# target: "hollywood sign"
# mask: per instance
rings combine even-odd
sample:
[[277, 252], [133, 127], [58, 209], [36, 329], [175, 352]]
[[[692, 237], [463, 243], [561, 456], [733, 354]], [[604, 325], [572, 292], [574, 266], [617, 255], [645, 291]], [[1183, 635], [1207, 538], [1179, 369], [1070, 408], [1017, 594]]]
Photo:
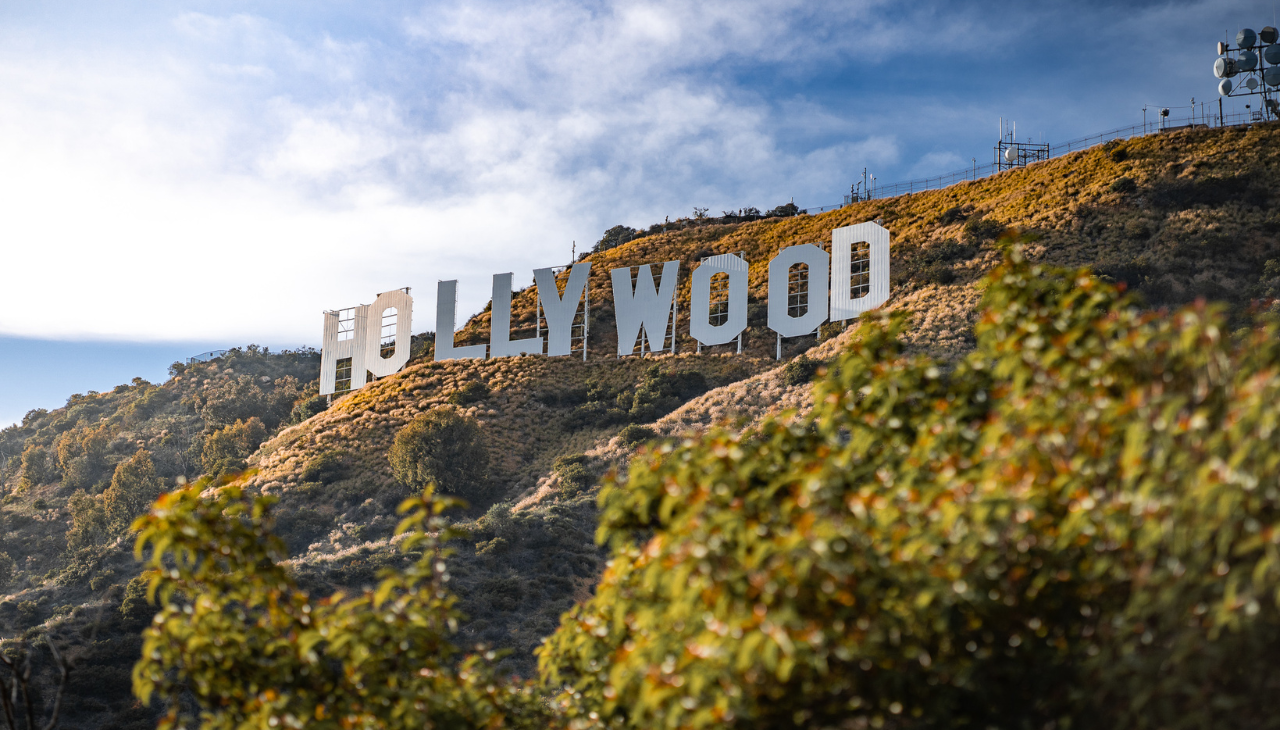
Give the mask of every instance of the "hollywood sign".
[[[832, 230], [831, 254], [812, 243], [783, 248], [768, 264], [768, 327], [777, 334], [780, 354], [782, 338], [814, 334], [824, 322], [848, 320], [885, 303], [889, 296], [889, 232], [879, 224], [869, 222]], [[493, 274], [490, 343], [456, 346], [457, 280], [438, 282], [434, 360], [510, 357], [519, 355], [564, 356], [572, 354], [575, 338], [585, 359], [589, 305], [586, 288], [592, 264], [588, 260], [569, 266], [562, 293], [554, 267], [534, 270], [540, 314], [535, 337], [511, 340], [512, 273]], [[372, 304], [324, 313], [320, 395], [356, 390], [371, 380], [396, 373], [410, 358], [413, 301], [408, 289], [380, 293]], [[675, 352], [676, 293], [680, 261], [663, 262], [657, 285], [650, 264], [611, 270], [619, 357], [634, 354], [638, 341], [641, 352]], [[689, 334], [701, 347], [739, 342], [747, 324], [748, 263], [736, 253], [704, 258], [692, 273]], [[793, 267], [807, 267], [806, 286], [793, 290]], [[715, 317], [712, 312], [713, 289], [717, 296]], [[810, 285], [829, 281], [829, 286]]]

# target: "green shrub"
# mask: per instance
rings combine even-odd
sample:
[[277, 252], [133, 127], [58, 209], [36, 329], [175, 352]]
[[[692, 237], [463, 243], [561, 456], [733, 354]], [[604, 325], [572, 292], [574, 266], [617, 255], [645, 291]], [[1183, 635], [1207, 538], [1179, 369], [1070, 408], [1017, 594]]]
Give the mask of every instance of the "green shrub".
[[584, 454], [573, 454], [559, 457], [553, 462], [552, 471], [558, 473], [569, 467], [586, 465], [590, 459]]
[[969, 216], [967, 212], [962, 206], [955, 206], [944, 211], [939, 217], [938, 222], [942, 225], [947, 225], [957, 223], [964, 220]]
[[38, 604], [34, 601], [29, 600], [18, 602], [16, 610], [16, 618], [20, 627], [25, 628], [32, 626], [40, 622], [40, 610]]
[[139, 627], [147, 624], [156, 613], [156, 609], [148, 599], [147, 594], [150, 576], [144, 573], [131, 579], [126, 585], [119, 609], [120, 616], [128, 624]]
[[107, 490], [102, 494], [102, 504], [109, 527], [117, 533], [128, 528], [134, 519], [145, 512], [162, 491], [162, 484], [156, 473], [149, 454], [144, 450], [139, 450], [134, 456], [118, 465]]
[[793, 202], [780, 205], [764, 213], [763, 217], [767, 218], [782, 217], [792, 217], [798, 215], [800, 211], [799, 207]]
[[560, 493], [565, 497], [573, 496], [592, 486], [595, 476], [582, 465], [573, 465], [564, 469], [558, 473], [560, 480]]
[[782, 376], [785, 383], [791, 386], [795, 386], [809, 383], [823, 365], [821, 361], [814, 360], [803, 354], [790, 361], [784, 366]]
[[971, 245], [976, 245], [995, 240], [1005, 230], [1005, 226], [998, 221], [978, 216], [968, 218], [962, 230], [965, 241]]
[[924, 269], [919, 279], [923, 283], [942, 285], [946, 285], [954, 282], [957, 278], [955, 273], [951, 266], [943, 264], [935, 264]]
[[267, 430], [263, 422], [256, 417], [252, 417], [245, 421], [238, 421], [214, 432], [205, 438], [201, 454], [201, 462], [206, 474], [215, 477], [245, 469], [246, 459], [256, 451], [258, 447], [267, 437]]
[[403, 485], [417, 491], [433, 484], [443, 493], [459, 496], [475, 504], [488, 497], [488, 454], [483, 445], [481, 431], [474, 419], [465, 417], [448, 408], [436, 408], [416, 418], [397, 433], [388, 456], [394, 474]]
[[105, 425], [85, 431], [78, 429], [66, 432], [56, 441], [56, 460], [62, 472], [62, 487], [69, 489], [77, 489], [88, 488], [105, 475], [108, 468], [106, 458], [109, 441], [109, 427]]
[[78, 490], [69, 497], [67, 507], [72, 521], [66, 533], [67, 550], [74, 551], [101, 544], [110, 536], [111, 531], [101, 495], [88, 495], [82, 490]]
[[467, 383], [459, 389], [453, 392], [448, 399], [449, 402], [457, 405], [467, 405], [481, 401], [487, 398], [490, 392], [488, 386], [482, 381], [475, 380]]
[[852, 320], [838, 320], [824, 323], [819, 329], [819, 338], [823, 341], [831, 339], [840, 335], [846, 329], [854, 323]]
[[98, 592], [106, 588], [112, 584], [116, 576], [114, 570], [100, 570], [89, 579], [88, 584], [91, 591]]
[[68, 555], [67, 563], [57, 575], [56, 579], [59, 584], [67, 586], [78, 586], [88, 583], [90, 579], [99, 574], [106, 554], [101, 546], [91, 546], [79, 550]]
[[636, 229], [622, 225], [616, 225], [605, 231], [601, 239], [595, 244], [591, 250], [592, 253], [599, 253], [616, 247], [636, 237], [637, 233]]
[[334, 520], [311, 508], [302, 507], [292, 509], [284, 513], [278, 521], [278, 532], [285, 540], [292, 554], [304, 554], [310, 545], [321, 539], [332, 529]]
[[299, 476], [306, 482], [313, 482], [330, 483], [342, 478], [346, 474], [347, 467], [345, 452], [331, 451], [326, 451], [308, 460]]
[[708, 386], [705, 376], [698, 371], [684, 370], [665, 372], [656, 364], [646, 370], [643, 380], [633, 390], [621, 392], [617, 400], [619, 408], [625, 410], [628, 419], [634, 423], [652, 421], [673, 410], [685, 401], [705, 392]]
[[1030, 727], [1247, 728], [1268, 725], [1280, 710], [1270, 671], [1280, 644], [1280, 434], [1273, 405], [1280, 396], [1280, 332], [1274, 326], [1229, 338], [1222, 313], [1200, 305], [1169, 315], [1144, 314], [1112, 286], [1084, 272], [1029, 265], [1015, 249], [988, 279], [975, 352], [951, 368], [922, 355], [905, 355], [901, 315], [880, 315], [815, 386], [813, 413], [797, 422], [771, 419], [747, 435], [718, 429], [633, 459], [626, 479], [605, 484], [599, 535], [611, 543], [611, 560], [592, 599], [570, 611], [538, 654], [547, 686], [571, 688], [561, 699], [584, 726], [653, 727]]
[[1122, 176], [1113, 181], [1109, 187], [1110, 192], [1125, 194], [1134, 192], [1137, 188], [1136, 182], [1130, 178]]
[[458, 536], [440, 514], [451, 502], [427, 494], [406, 503], [401, 551], [415, 557], [403, 571], [389, 571], [375, 589], [318, 600], [297, 586], [282, 543], [271, 534], [270, 497], [248, 498], [234, 485], [205, 500], [198, 486], [172, 493], [146, 519], [139, 536], [138, 553], [149, 557], [151, 587], [158, 599], [158, 614], [145, 630], [141, 657], [134, 671], [134, 690], [145, 705], [156, 701], [171, 709], [159, 727], [268, 727], [274, 718], [290, 718], [280, 726], [423, 728], [547, 728], [550, 724], [547, 708], [529, 686], [501, 677], [492, 668], [493, 653], [461, 659], [450, 639], [460, 617], [449, 590], [444, 545]]
[[589, 458], [582, 454], [559, 457], [554, 463], [552, 470], [560, 479], [560, 493], [565, 496], [572, 496], [592, 486], [596, 478], [588, 467]]
[[6, 552], [0, 552], [0, 588], [7, 586], [12, 580], [14, 576], [16, 568], [16, 564], [12, 557]]
[[657, 432], [651, 428], [646, 426], [636, 424], [632, 424], [623, 428], [619, 433], [619, 437], [623, 444], [628, 446], [632, 446], [649, 441], [657, 437]]
[[21, 465], [19, 489], [24, 491], [52, 480], [54, 474], [50, 461], [49, 450], [45, 447], [33, 444], [26, 447], [21, 454]]
[[506, 553], [509, 550], [510, 546], [507, 540], [501, 537], [496, 537], [486, 541], [478, 542], [475, 546], [477, 554], [490, 555], [497, 555]]
[[651, 365], [634, 387], [616, 388], [600, 382], [588, 381], [585, 385], [585, 401], [574, 410], [569, 422], [570, 428], [598, 427], [624, 423], [650, 422], [674, 410], [688, 400], [705, 392], [709, 387], [706, 377], [700, 372], [693, 370], [663, 371], [659, 365]]
[[[911, 281], [918, 283], [949, 284], [957, 278], [953, 268], [955, 264], [973, 259], [980, 251], [984, 240], [970, 238], [966, 233], [968, 244], [949, 239], [929, 246], [908, 243], [894, 253], [897, 258], [892, 278], [901, 285]], [[980, 230], [976, 236], [986, 236]]]
[[319, 395], [315, 395], [308, 398], [301, 399], [293, 406], [290, 417], [290, 423], [296, 424], [301, 423], [322, 412], [327, 410], [329, 403], [328, 396]]
[[220, 426], [257, 418], [267, 427], [273, 429], [290, 416], [300, 393], [298, 381], [292, 376], [283, 377], [263, 383], [260, 377], [241, 375], [223, 380], [195, 392], [191, 401], [207, 424]]

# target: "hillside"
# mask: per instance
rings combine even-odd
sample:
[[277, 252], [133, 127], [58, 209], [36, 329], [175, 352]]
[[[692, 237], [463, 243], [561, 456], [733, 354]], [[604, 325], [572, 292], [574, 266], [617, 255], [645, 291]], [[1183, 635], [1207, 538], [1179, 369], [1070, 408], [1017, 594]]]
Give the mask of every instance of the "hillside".
[[[247, 485], [280, 497], [277, 528], [295, 555], [290, 563], [306, 586], [319, 594], [370, 584], [378, 568], [400, 560], [391, 547], [396, 505], [407, 493], [392, 475], [386, 454], [398, 429], [430, 408], [450, 407], [478, 421], [491, 464], [490, 481], [458, 518], [471, 533], [452, 559], [454, 584], [469, 617], [460, 644], [481, 641], [512, 650], [506, 666], [528, 676], [531, 652], [572, 604], [591, 594], [604, 555], [595, 544], [595, 483], [649, 437], [726, 423], [747, 427], [770, 412], [809, 408], [808, 376], [858, 334], [857, 327], [824, 326], [821, 337], [787, 340], [784, 362], [774, 360], [774, 335], [763, 326], [767, 262], [781, 247], [829, 241], [831, 228], [878, 219], [893, 233], [891, 308], [914, 312], [911, 345], [950, 360], [972, 348], [978, 279], [999, 260], [995, 239], [1008, 226], [1036, 236], [1030, 256], [1062, 265], [1086, 265], [1130, 287], [1156, 308], [1202, 297], [1222, 301], [1241, 321], [1256, 301], [1270, 301], [1280, 292], [1280, 221], [1272, 192], [1280, 188], [1276, 128], [1192, 130], [1110, 144], [936, 192], [864, 202], [825, 214], [708, 225], [681, 219], [664, 230], [590, 255], [591, 338], [589, 359], [529, 357], [436, 363], [418, 356], [401, 372], [337, 400], [326, 410], [315, 396], [316, 353], [269, 353], [250, 347], [212, 362], [174, 366], [172, 379], [158, 386], [140, 380], [107, 393], [74, 396], [63, 408], [29, 413], [22, 425], [0, 432], [3, 551], [12, 561], [0, 606], [3, 637], [33, 640], [45, 635], [74, 650], [80, 668], [72, 675], [64, 725], [82, 727], [144, 727], [151, 715], [128, 697], [128, 672], [139, 648], [135, 633], [148, 616], [132, 578], [139, 572], [119, 520], [138, 499], [204, 474], [254, 468]], [[679, 354], [617, 359], [609, 268], [681, 260]], [[688, 333], [689, 266], [706, 255], [740, 251], [750, 264], [749, 327], [741, 356], [724, 347], [697, 354]], [[513, 296], [512, 337], [533, 332], [536, 292], [530, 287]], [[489, 314], [474, 316], [458, 336], [459, 344], [487, 341]]]

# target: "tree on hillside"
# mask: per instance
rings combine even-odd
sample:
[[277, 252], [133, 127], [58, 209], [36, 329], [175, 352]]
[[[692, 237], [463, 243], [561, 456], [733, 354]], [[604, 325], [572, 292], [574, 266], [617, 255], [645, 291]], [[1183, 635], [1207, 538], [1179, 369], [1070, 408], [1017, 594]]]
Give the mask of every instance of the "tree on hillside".
[[388, 456], [394, 474], [401, 483], [417, 491], [434, 484], [443, 493], [461, 497], [474, 505], [488, 497], [488, 454], [484, 447], [480, 429], [475, 420], [461, 415], [448, 408], [436, 408], [418, 417], [398, 431]]
[[[440, 513], [453, 502], [427, 491], [400, 506], [407, 515], [397, 532], [409, 534], [399, 545], [412, 562], [403, 572], [387, 572], [378, 587], [350, 597], [340, 593], [316, 600], [298, 587], [285, 561], [286, 546], [271, 533], [271, 497], [246, 497], [237, 486], [224, 487], [215, 499], [203, 499], [200, 485], [164, 495], [150, 514], [138, 520], [137, 555], [148, 554], [150, 589], [157, 598], [160, 611], [144, 632], [143, 654], [134, 671], [134, 691], [145, 704], [160, 700], [168, 707], [158, 727], [405, 728], [548, 728], [548, 716], [529, 685], [497, 677], [489, 666], [494, 654], [456, 659], [457, 649], [449, 642], [460, 618], [449, 590], [443, 544], [455, 536]], [[140, 586], [130, 584], [130, 615], [143, 616], [148, 612], [139, 604]]]
[[112, 530], [118, 532], [124, 530], [135, 518], [144, 513], [162, 491], [162, 485], [149, 454], [140, 448], [131, 458], [122, 462], [117, 466], [110, 485], [103, 495], [103, 506], [108, 523]]
[[56, 443], [56, 458], [63, 475], [62, 486], [73, 489], [86, 488], [94, 484], [107, 467], [106, 457], [110, 438], [108, 425], [104, 424], [98, 427], [86, 430], [77, 429], [64, 433]]
[[616, 247], [634, 238], [637, 233], [636, 229], [620, 224], [610, 228], [604, 232], [603, 237], [591, 248], [591, 253], [599, 253]]
[[206, 474], [215, 477], [228, 473], [243, 470], [246, 465], [246, 459], [254, 453], [267, 436], [268, 432], [262, 421], [254, 416], [245, 421], [239, 421], [218, 430], [205, 439], [201, 455], [201, 462]]
[[223, 426], [257, 417], [269, 428], [273, 429], [289, 418], [301, 391], [297, 379], [291, 376], [274, 379], [242, 375], [223, 380], [192, 395], [192, 403], [206, 422], [213, 425]]
[[32, 444], [26, 447], [21, 454], [21, 465], [19, 489], [26, 490], [52, 480], [53, 470], [50, 464], [49, 451], [46, 447]]
[[66, 534], [67, 550], [73, 553], [80, 550], [98, 545], [106, 541], [111, 531], [101, 495], [90, 495], [81, 490], [77, 490], [68, 498], [67, 509], [70, 514], [71, 522]]
[[745, 435], [721, 429], [642, 452], [602, 494], [601, 537], [612, 545], [611, 561], [592, 599], [570, 611], [540, 652], [540, 667], [551, 688], [568, 687], [561, 703], [581, 727], [1029, 727], [1242, 728], [1271, 726], [1280, 712], [1274, 661], [1280, 642], [1280, 336], [1275, 326], [1228, 337], [1220, 311], [1197, 305], [1172, 314], [1143, 313], [1113, 287], [1083, 272], [1033, 266], [1015, 249], [989, 277], [976, 352], [954, 365], [906, 353], [899, 338], [904, 320], [877, 314], [864, 321], [862, 338], [816, 382], [811, 416], [780, 416]]

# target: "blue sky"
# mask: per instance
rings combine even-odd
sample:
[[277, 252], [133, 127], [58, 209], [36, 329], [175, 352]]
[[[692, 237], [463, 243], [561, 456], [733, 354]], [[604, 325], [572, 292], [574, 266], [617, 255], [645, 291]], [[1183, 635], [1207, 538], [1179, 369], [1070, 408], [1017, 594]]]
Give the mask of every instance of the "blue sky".
[[1214, 46], [1225, 30], [1273, 23], [1274, 3], [1248, 2], [749, 2], [363, 2], [11, 2], [0, 5], [0, 232], [7, 276], [0, 288], [0, 425], [33, 407], [57, 407], [72, 393], [104, 389], [137, 375], [157, 380], [178, 356], [254, 342], [277, 348], [319, 344], [321, 310], [369, 302], [377, 292], [413, 286], [416, 331], [432, 328], [436, 280], [459, 278], [461, 312], [484, 306], [492, 273], [513, 271], [522, 282], [533, 268], [567, 261], [573, 241], [586, 246], [616, 222], [641, 226], [694, 209], [836, 204], [866, 166], [883, 182], [948, 171], [989, 159], [999, 117], [1018, 121], [1019, 134], [1059, 141], [1142, 120], [1143, 104], [1174, 106], [1215, 99]]

